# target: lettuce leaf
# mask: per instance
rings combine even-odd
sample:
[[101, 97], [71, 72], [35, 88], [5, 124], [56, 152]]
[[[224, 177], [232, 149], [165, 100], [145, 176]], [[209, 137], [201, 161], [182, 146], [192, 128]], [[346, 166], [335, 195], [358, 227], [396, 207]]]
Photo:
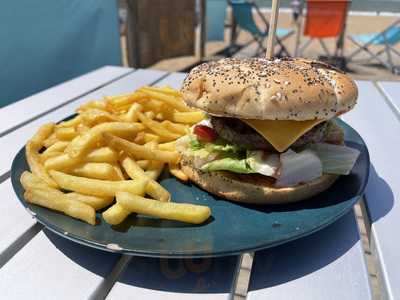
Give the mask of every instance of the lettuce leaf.
[[323, 173], [343, 175], [348, 175], [352, 169], [360, 153], [360, 151], [356, 149], [342, 145], [337, 145], [325, 143], [318, 143], [312, 144], [309, 148], [315, 152], [318, 156], [322, 162], [323, 169]]
[[238, 153], [244, 150], [240, 147], [236, 145], [218, 142], [216, 143], [209, 143], [205, 144], [205, 148], [209, 151], [212, 152], [214, 151], [215, 152], [234, 153]]
[[206, 164], [201, 167], [201, 170], [208, 172], [215, 171], [220, 171], [222, 170], [245, 174], [251, 173], [255, 173], [248, 164], [247, 165], [246, 159], [237, 159], [228, 157], [221, 159], [212, 161]]
[[247, 151], [247, 162], [251, 169], [255, 172], [259, 173], [266, 176], [277, 177], [277, 173], [280, 166], [279, 154], [269, 154], [262, 151]]

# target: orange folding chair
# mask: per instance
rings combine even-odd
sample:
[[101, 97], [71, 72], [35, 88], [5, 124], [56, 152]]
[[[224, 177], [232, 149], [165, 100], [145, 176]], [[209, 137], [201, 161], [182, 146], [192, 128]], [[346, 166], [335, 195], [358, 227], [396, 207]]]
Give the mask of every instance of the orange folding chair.
[[301, 56], [305, 50], [313, 41], [317, 39], [328, 58], [332, 56], [328, 48], [323, 40], [325, 38], [337, 38], [334, 56], [343, 55], [343, 46], [345, 26], [350, 1], [346, 0], [307, 0], [307, 11], [304, 26], [304, 36], [310, 38], [302, 44], [298, 43], [296, 46], [295, 53], [296, 56]]

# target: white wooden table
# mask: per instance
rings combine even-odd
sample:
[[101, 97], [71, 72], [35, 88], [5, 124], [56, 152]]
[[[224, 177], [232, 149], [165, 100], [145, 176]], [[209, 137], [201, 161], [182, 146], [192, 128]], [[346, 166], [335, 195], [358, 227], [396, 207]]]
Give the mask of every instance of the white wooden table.
[[[31, 217], [19, 203], [12, 189], [10, 178], [10, 170], [13, 157], [40, 125], [50, 121], [58, 121], [71, 114], [80, 103], [103, 96], [129, 92], [143, 85], [170, 85], [178, 89], [185, 75], [181, 73], [169, 73], [151, 70], [135, 70], [118, 67], [105, 67], [27, 98], [0, 110], [0, 196], [0, 299], [183, 299], [229, 299], [234, 297], [236, 277], [241, 261], [240, 256], [198, 260], [172, 260], [124, 256], [92, 249], [64, 239], [46, 230]], [[276, 248], [255, 253], [247, 297], [251, 299], [372, 299], [365, 259], [354, 212], [353, 211], [327, 228], [307, 237]], [[398, 174], [400, 146], [400, 102], [399, 85], [395, 83], [373, 83], [359, 81], [360, 97], [358, 106], [343, 119], [359, 131], [368, 145], [373, 166], [366, 194], [366, 206], [370, 217], [373, 252], [378, 264], [383, 296], [389, 299], [400, 299], [400, 242], [396, 233], [400, 221], [400, 208], [395, 204], [400, 196], [400, 178]]]

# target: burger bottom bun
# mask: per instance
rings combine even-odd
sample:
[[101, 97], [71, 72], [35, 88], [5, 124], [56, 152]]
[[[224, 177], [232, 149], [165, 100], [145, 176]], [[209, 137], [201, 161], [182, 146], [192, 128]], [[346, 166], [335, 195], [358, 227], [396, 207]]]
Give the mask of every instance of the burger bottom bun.
[[254, 174], [238, 174], [226, 171], [221, 171], [205, 172], [195, 168], [194, 169], [191, 157], [183, 156], [181, 163], [182, 171], [187, 174], [191, 180], [203, 189], [211, 193], [232, 201], [245, 203], [262, 205], [275, 204], [284, 204], [296, 202], [307, 199], [329, 188], [335, 181], [339, 177], [336, 175], [326, 174], [310, 182], [291, 187], [279, 188], [273, 186], [273, 181], [265, 176]]

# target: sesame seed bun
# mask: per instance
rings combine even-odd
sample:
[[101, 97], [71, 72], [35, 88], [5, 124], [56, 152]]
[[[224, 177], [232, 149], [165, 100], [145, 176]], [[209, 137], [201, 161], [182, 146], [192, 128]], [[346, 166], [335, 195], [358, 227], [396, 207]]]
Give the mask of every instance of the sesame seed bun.
[[195, 183], [203, 189], [211, 193], [235, 202], [263, 205], [270, 204], [284, 204], [296, 202], [309, 198], [329, 188], [335, 181], [339, 177], [336, 175], [326, 174], [310, 182], [290, 187], [278, 188], [273, 185], [272, 181], [263, 175], [238, 174], [226, 171], [222, 171], [204, 172], [194, 167], [191, 157], [183, 156], [181, 163], [181, 169], [189, 177], [191, 181]]
[[227, 58], [215, 62], [205, 63], [194, 68], [185, 79], [182, 88], [183, 98], [188, 105], [205, 111], [212, 115], [232, 117], [247, 119], [290, 120], [299, 121], [317, 119], [326, 120], [352, 109], [356, 103], [358, 91], [354, 81], [341, 71], [321, 62], [299, 58], [274, 59], [258, 58], [241, 59]]

